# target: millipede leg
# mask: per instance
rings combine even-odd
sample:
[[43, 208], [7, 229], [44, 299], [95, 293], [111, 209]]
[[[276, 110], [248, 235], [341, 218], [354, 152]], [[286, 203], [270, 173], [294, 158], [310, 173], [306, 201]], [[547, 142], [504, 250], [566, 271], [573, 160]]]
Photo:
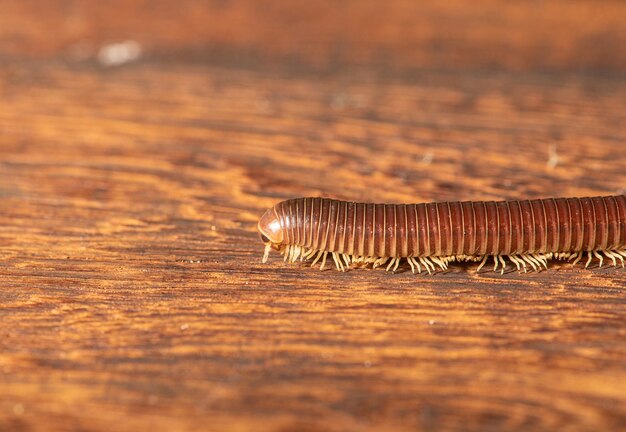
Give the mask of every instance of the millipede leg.
[[303, 247], [303, 252], [301, 256], [301, 261], [307, 260], [316, 253], [314, 249], [304, 249]]
[[443, 271], [447, 270], [447, 266], [445, 262], [440, 258], [442, 257], [429, 257], [432, 261], [438, 265], [442, 270]]
[[316, 263], [317, 263], [324, 253], [324, 251], [320, 251], [322, 250], [318, 251], [317, 255], [311, 265], [312, 268]]
[[608, 251], [604, 250], [606, 251], [601, 251], [606, 257], [611, 259], [613, 263], [614, 268], [615, 267], [617, 266], [617, 262], [615, 256], [609, 251]]
[[571, 260], [571, 259], [577, 256], [577, 253], [572, 253], [566, 252], [568, 253], [558, 253], [554, 254], [555, 259], [572, 261]]
[[[385, 264], [389, 259], [388, 257], [382, 257], [378, 258], [371, 258], [367, 261], [365, 262], [373, 262], [372, 268], [376, 268]], [[393, 263], [393, 259], [392, 257], [392, 261]]]
[[290, 245], [287, 245], [285, 249], [282, 253], [283, 253], [283, 257], [285, 263], [286, 262], [288, 258], [288, 255], [290, 251]]
[[493, 255], [494, 262], [494, 266], [493, 271], [496, 272], [499, 264], [498, 255]]
[[323, 270], [324, 267], [327, 259], [328, 252], [323, 252], [323, 256], [322, 261], [320, 268], [320, 270]]
[[520, 257], [525, 261], [530, 264], [532, 268], [536, 271], [539, 271], [537, 266], [538, 262], [537, 264], [529, 255], [521, 255]]
[[341, 271], [341, 269], [337, 260], [335, 252], [331, 252], [331, 255], [337, 269], [337, 270]]
[[541, 264], [530, 254], [527, 254], [523, 255], [523, 257], [526, 261], [526, 262], [530, 263], [534, 270], [534, 271], [538, 272], [541, 271]]
[[411, 268], [413, 274], [415, 274], [415, 268], [413, 263], [411, 257], [407, 257], [407, 261], [409, 264]]
[[[619, 259], [621, 261], [622, 267], [625, 267], [624, 259], [621, 255], [614, 251], [605, 251], [605, 254], [610, 254], [610, 255], [615, 261], [615, 258]], [[617, 266], [617, 262], [613, 265]]]
[[392, 271], [395, 272], [397, 269], [401, 261], [401, 259], [399, 256], [396, 260], [396, 263]]
[[397, 258], [393, 258], [392, 256], [391, 260], [386, 268], [386, 271], [389, 271], [390, 269], [394, 264]]
[[407, 259], [412, 268], [412, 271], [415, 275], [415, 267], [416, 265], [418, 269], [418, 273], [422, 274], [421, 273], [421, 266], [419, 262], [414, 258], [416, 257], [408, 257]]
[[343, 258], [346, 265], [346, 268], [349, 268], [350, 266], [350, 259], [349, 255], [345, 254], [342, 254], [342, 258]]
[[431, 259], [431, 257], [424, 257], [424, 261], [430, 266], [432, 271], [436, 273], [436, 270], [435, 265]]
[[592, 260], [593, 256], [591, 251], [588, 251], [588, 259], [586, 263], [585, 268], [589, 268], [588, 267]]
[[418, 269], [418, 272], [421, 274], [422, 271], [421, 266], [419, 261], [414, 258], [413, 259], [413, 260]]
[[419, 261], [421, 261], [424, 266], [430, 275], [431, 274], [432, 274], [430, 267], [431, 266], [432, 266], [434, 271], [434, 266], [427, 258], [423, 257], [418, 257]]
[[526, 274], [528, 270], [527, 268], [526, 261], [522, 259], [518, 256], [516, 256], [516, 258], [522, 265], [524, 269], [524, 271]]
[[540, 259], [536, 257], [536, 254], [529, 254], [528, 256], [530, 260], [531, 260], [537, 264], [537, 271], [540, 272], [543, 263]]
[[548, 269], [547, 264], [547, 260], [549, 257], [548, 255], [542, 254], [532, 254], [532, 257], [544, 266], [546, 270]]
[[520, 271], [519, 263], [515, 257], [515, 255], [507, 255], [507, 256], [511, 261], [517, 267], [517, 271]]
[[569, 261], [570, 260], [575, 257], [576, 258], [572, 264], [572, 268], [574, 266], [582, 259], [583, 253], [581, 250], [580, 252], [579, 252], [571, 257], [570, 257]]
[[602, 255], [597, 252], [598, 251], [593, 251], [594, 256], [596, 256], [599, 260], [599, 268], [602, 268], [603, 263], [603, 259]]
[[498, 255], [498, 257], [502, 265], [501, 274], [503, 274], [506, 267], [506, 263], [504, 259], [501, 255]]
[[414, 265], [412, 257], [407, 257], [407, 261], [409, 264], [412, 270], [412, 273], [415, 274], [415, 265]]
[[486, 263], [489, 256], [490, 255], [485, 255], [478, 267], [476, 271], [477, 274]]
[[262, 261], [262, 263], [266, 263], [268, 259], [269, 254], [272, 248], [271, 244], [269, 243], [265, 245], [265, 249]]
[[344, 272], [344, 268], [338, 253], [334, 252], [332, 252], [332, 257], [338, 270]]

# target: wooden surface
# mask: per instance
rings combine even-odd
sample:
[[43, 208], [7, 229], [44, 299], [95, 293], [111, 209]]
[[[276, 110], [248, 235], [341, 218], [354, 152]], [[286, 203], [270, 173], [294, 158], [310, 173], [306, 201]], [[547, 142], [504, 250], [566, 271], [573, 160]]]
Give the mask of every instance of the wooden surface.
[[[448, 273], [429, 276], [363, 270], [341, 273], [282, 263], [274, 253], [268, 265], [261, 265], [262, 247], [254, 226], [264, 209], [287, 197], [320, 195], [344, 199], [395, 202], [465, 199], [529, 198], [624, 193], [626, 186], [626, 64], [623, 2], [479, 2], [450, 2], [448, 6], [406, 1], [322, 2], [167, 1], [71, 2], [0, 2], [0, 430], [279, 430], [620, 430], [626, 422], [626, 269], [582, 269], [556, 264], [542, 274], [474, 274], [475, 265], [454, 265]], [[115, 68], [103, 53], [122, 40], [136, 40], [135, 61]]]

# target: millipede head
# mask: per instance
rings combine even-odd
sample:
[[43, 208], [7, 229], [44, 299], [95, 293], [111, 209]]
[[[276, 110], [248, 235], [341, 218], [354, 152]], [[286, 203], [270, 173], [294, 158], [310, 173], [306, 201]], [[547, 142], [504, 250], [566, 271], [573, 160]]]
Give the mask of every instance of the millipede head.
[[271, 208], [266, 211], [261, 218], [258, 224], [258, 229], [261, 239], [265, 245], [265, 251], [263, 259], [264, 264], [266, 262], [271, 249], [281, 250], [283, 239], [283, 232], [281, 224], [274, 208]]

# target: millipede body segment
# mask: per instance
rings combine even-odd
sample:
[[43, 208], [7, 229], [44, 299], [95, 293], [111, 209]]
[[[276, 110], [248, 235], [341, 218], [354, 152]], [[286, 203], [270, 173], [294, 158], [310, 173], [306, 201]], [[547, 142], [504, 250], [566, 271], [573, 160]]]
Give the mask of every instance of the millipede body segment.
[[446, 270], [451, 261], [481, 261], [477, 271], [492, 257], [495, 269], [504, 272], [508, 260], [520, 270], [547, 268], [547, 259], [571, 259], [575, 265], [586, 253], [587, 267], [595, 256], [601, 264], [607, 257], [615, 266], [620, 262], [623, 268], [626, 257], [626, 195], [611, 196], [582, 198], [555, 198], [534, 200], [443, 202], [416, 204], [376, 204], [352, 202], [321, 198], [298, 198], [284, 201], [267, 210], [259, 221], [258, 228], [266, 247], [262, 262], [266, 262], [271, 248], [278, 251], [289, 261], [312, 259], [314, 265], [321, 261], [320, 268], [324, 268], [328, 255], [332, 257], [337, 268], [342, 271], [352, 266], [386, 265], [387, 270], [396, 270], [402, 259], [406, 259], [413, 272]]

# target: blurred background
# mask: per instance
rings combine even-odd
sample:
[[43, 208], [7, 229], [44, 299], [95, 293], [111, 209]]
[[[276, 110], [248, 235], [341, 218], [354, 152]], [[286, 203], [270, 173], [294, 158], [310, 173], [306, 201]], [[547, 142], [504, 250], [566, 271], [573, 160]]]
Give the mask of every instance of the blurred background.
[[536, 275], [477, 275], [459, 264], [442, 276], [417, 278], [406, 271], [391, 275], [382, 271], [320, 272], [272, 257], [265, 267], [255, 224], [265, 209], [283, 199], [307, 195], [382, 202], [506, 199], [617, 194], [626, 191], [626, 2], [617, 0], [443, 1], [388, 0], [304, 1], [272, 0], [0, 0], [0, 430], [358, 430], [621, 430], [626, 422], [625, 278], [623, 269], [572, 269], [564, 265]]
[[171, 1], [167, 0], [145, 1], [136, 0], [107, 2], [59, 0], [17, 1], [4, 0], [1, 4], [0, 39], [3, 58], [62, 59], [71, 62], [106, 60], [102, 49], [109, 44], [131, 39], [137, 43], [146, 59], [244, 67], [277, 66], [328, 72], [350, 66], [370, 67], [382, 73], [406, 73], [419, 69], [528, 70], [610, 73], [619, 74], [626, 70], [626, 31], [622, 25], [626, 6], [621, 1], [544, 1], [510, 2], [494, 0], [429, 2], [394, 0], [384, 2], [369, 0], [336, 2], [328, 0], [299, 2], [262, 0]]

